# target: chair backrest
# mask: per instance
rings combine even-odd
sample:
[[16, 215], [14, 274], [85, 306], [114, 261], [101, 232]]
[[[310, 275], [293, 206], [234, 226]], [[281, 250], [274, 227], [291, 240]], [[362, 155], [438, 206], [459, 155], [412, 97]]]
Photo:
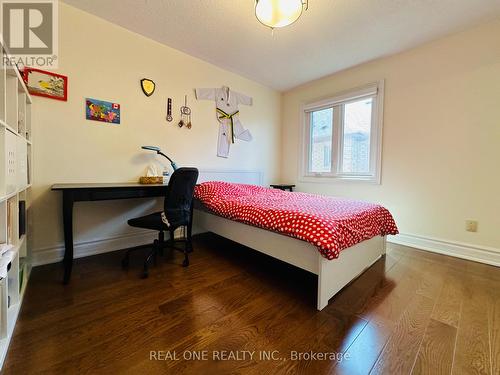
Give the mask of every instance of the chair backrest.
[[174, 171], [169, 181], [167, 192], [164, 202], [164, 208], [165, 212], [168, 210], [185, 210], [189, 211], [191, 207], [193, 199], [194, 190], [199, 174], [198, 169], [189, 167], [182, 167]]

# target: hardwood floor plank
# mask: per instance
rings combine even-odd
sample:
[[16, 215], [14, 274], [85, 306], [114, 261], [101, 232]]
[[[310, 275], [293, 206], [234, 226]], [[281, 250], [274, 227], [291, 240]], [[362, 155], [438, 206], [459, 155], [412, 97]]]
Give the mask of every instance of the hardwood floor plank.
[[346, 288], [345, 288], [330, 301], [331, 305], [337, 310], [347, 314], [361, 314], [366, 303], [387, 283], [386, 274], [391, 267], [388, 267], [390, 256], [386, 256], [378, 261], [364, 273], [354, 281]]
[[[361, 332], [368, 322], [355, 316], [339, 315], [335, 315], [319, 317], [319, 324], [310, 325], [306, 324], [305, 329], [310, 333], [293, 339], [289, 341], [284, 349], [282, 345], [280, 351], [285, 353], [289, 359], [291, 359], [291, 352], [304, 353], [312, 352], [315, 353], [331, 353], [332, 355], [339, 356], [344, 353]], [[278, 364], [275, 368], [277, 372], [288, 373], [306, 373], [313, 374], [330, 373], [337, 364], [337, 360], [326, 359], [322, 360], [316, 360], [312, 358], [288, 360]], [[316, 332], [311, 338], [310, 332]]]
[[497, 288], [495, 291], [491, 290], [493, 295], [492, 300], [490, 322], [490, 332], [491, 354], [491, 374], [500, 374], [500, 290]]
[[484, 285], [479, 284], [473, 275], [468, 275], [462, 279], [465, 292], [461, 315], [458, 328], [457, 339], [453, 369], [453, 374], [490, 374], [491, 370], [489, 317], [490, 301], [484, 289]]
[[457, 330], [456, 328], [433, 319], [431, 319], [428, 325], [413, 369], [412, 374], [424, 375], [451, 374], [453, 361]]
[[436, 320], [456, 328], [458, 327], [462, 305], [464, 299], [463, 294], [463, 290], [461, 282], [457, 275], [452, 272], [447, 272], [439, 297], [431, 317]]
[[395, 328], [370, 374], [409, 374], [412, 368], [426, 329], [435, 302], [425, 296], [415, 295], [411, 303], [405, 311]]
[[345, 375], [367, 375], [373, 367], [386, 343], [394, 328], [394, 323], [380, 319], [376, 322], [369, 322], [365, 327], [346, 352], [346, 357], [338, 363], [334, 370], [334, 374]]
[[418, 271], [413, 270], [400, 261], [386, 274], [381, 286], [372, 297], [367, 302], [363, 307], [360, 316], [368, 321], [390, 321], [396, 323], [410, 303], [420, 282], [421, 276]]
[[424, 270], [421, 275], [421, 280], [417, 288], [416, 293], [427, 297], [433, 300], [437, 300], [440, 292], [441, 292], [444, 282], [443, 273], [439, 271], [440, 267], [434, 263], [428, 264], [421, 264]]

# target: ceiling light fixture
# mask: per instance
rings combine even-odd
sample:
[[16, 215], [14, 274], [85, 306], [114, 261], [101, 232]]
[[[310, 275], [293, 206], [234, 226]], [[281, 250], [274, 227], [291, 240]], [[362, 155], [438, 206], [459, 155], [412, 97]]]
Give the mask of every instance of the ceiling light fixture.
[[270, 27], [271, 29], [285, 27], [297, 21], [300, 17], [303, 11], [308, 9], [308, 0], [256, 0], [255, 9], [256, 18], [264, 25]]

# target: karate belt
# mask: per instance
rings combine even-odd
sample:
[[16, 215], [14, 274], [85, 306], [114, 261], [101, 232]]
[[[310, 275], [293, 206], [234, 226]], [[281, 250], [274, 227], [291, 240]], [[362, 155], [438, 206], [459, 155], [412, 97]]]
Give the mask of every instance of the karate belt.
[[216, 108], [217, 113], [219, 114], [218, 119], [219, 117], [219, 120], [225, 119], [229, 119], [230, 120], [231, 132], [231, 140], [233, 144], [234, 142], [234, 126], [233, 117], [238, 114], [239, 114], [239, 110], [233, 113], [234, 114], [229, 114], [222, 110], [218, 108]]

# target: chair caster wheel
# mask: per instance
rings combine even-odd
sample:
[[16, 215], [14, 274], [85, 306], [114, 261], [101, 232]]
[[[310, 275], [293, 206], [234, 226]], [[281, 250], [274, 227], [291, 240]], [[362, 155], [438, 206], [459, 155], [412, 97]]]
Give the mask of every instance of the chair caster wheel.
[[185, 258], [182, 264], [183, 267], [188, 267], [189, 265], [189, 261], [186, 257], [186, 260]]
[[141, 279], [145, 279], [148, 278], [148, 273], [147, 271], [143, 271], [141, 274]]
[[121, 264], [123, 269], [127, 269], [129, 266], [129, 261], [128, 257], [123, 259], [122, 258]]

